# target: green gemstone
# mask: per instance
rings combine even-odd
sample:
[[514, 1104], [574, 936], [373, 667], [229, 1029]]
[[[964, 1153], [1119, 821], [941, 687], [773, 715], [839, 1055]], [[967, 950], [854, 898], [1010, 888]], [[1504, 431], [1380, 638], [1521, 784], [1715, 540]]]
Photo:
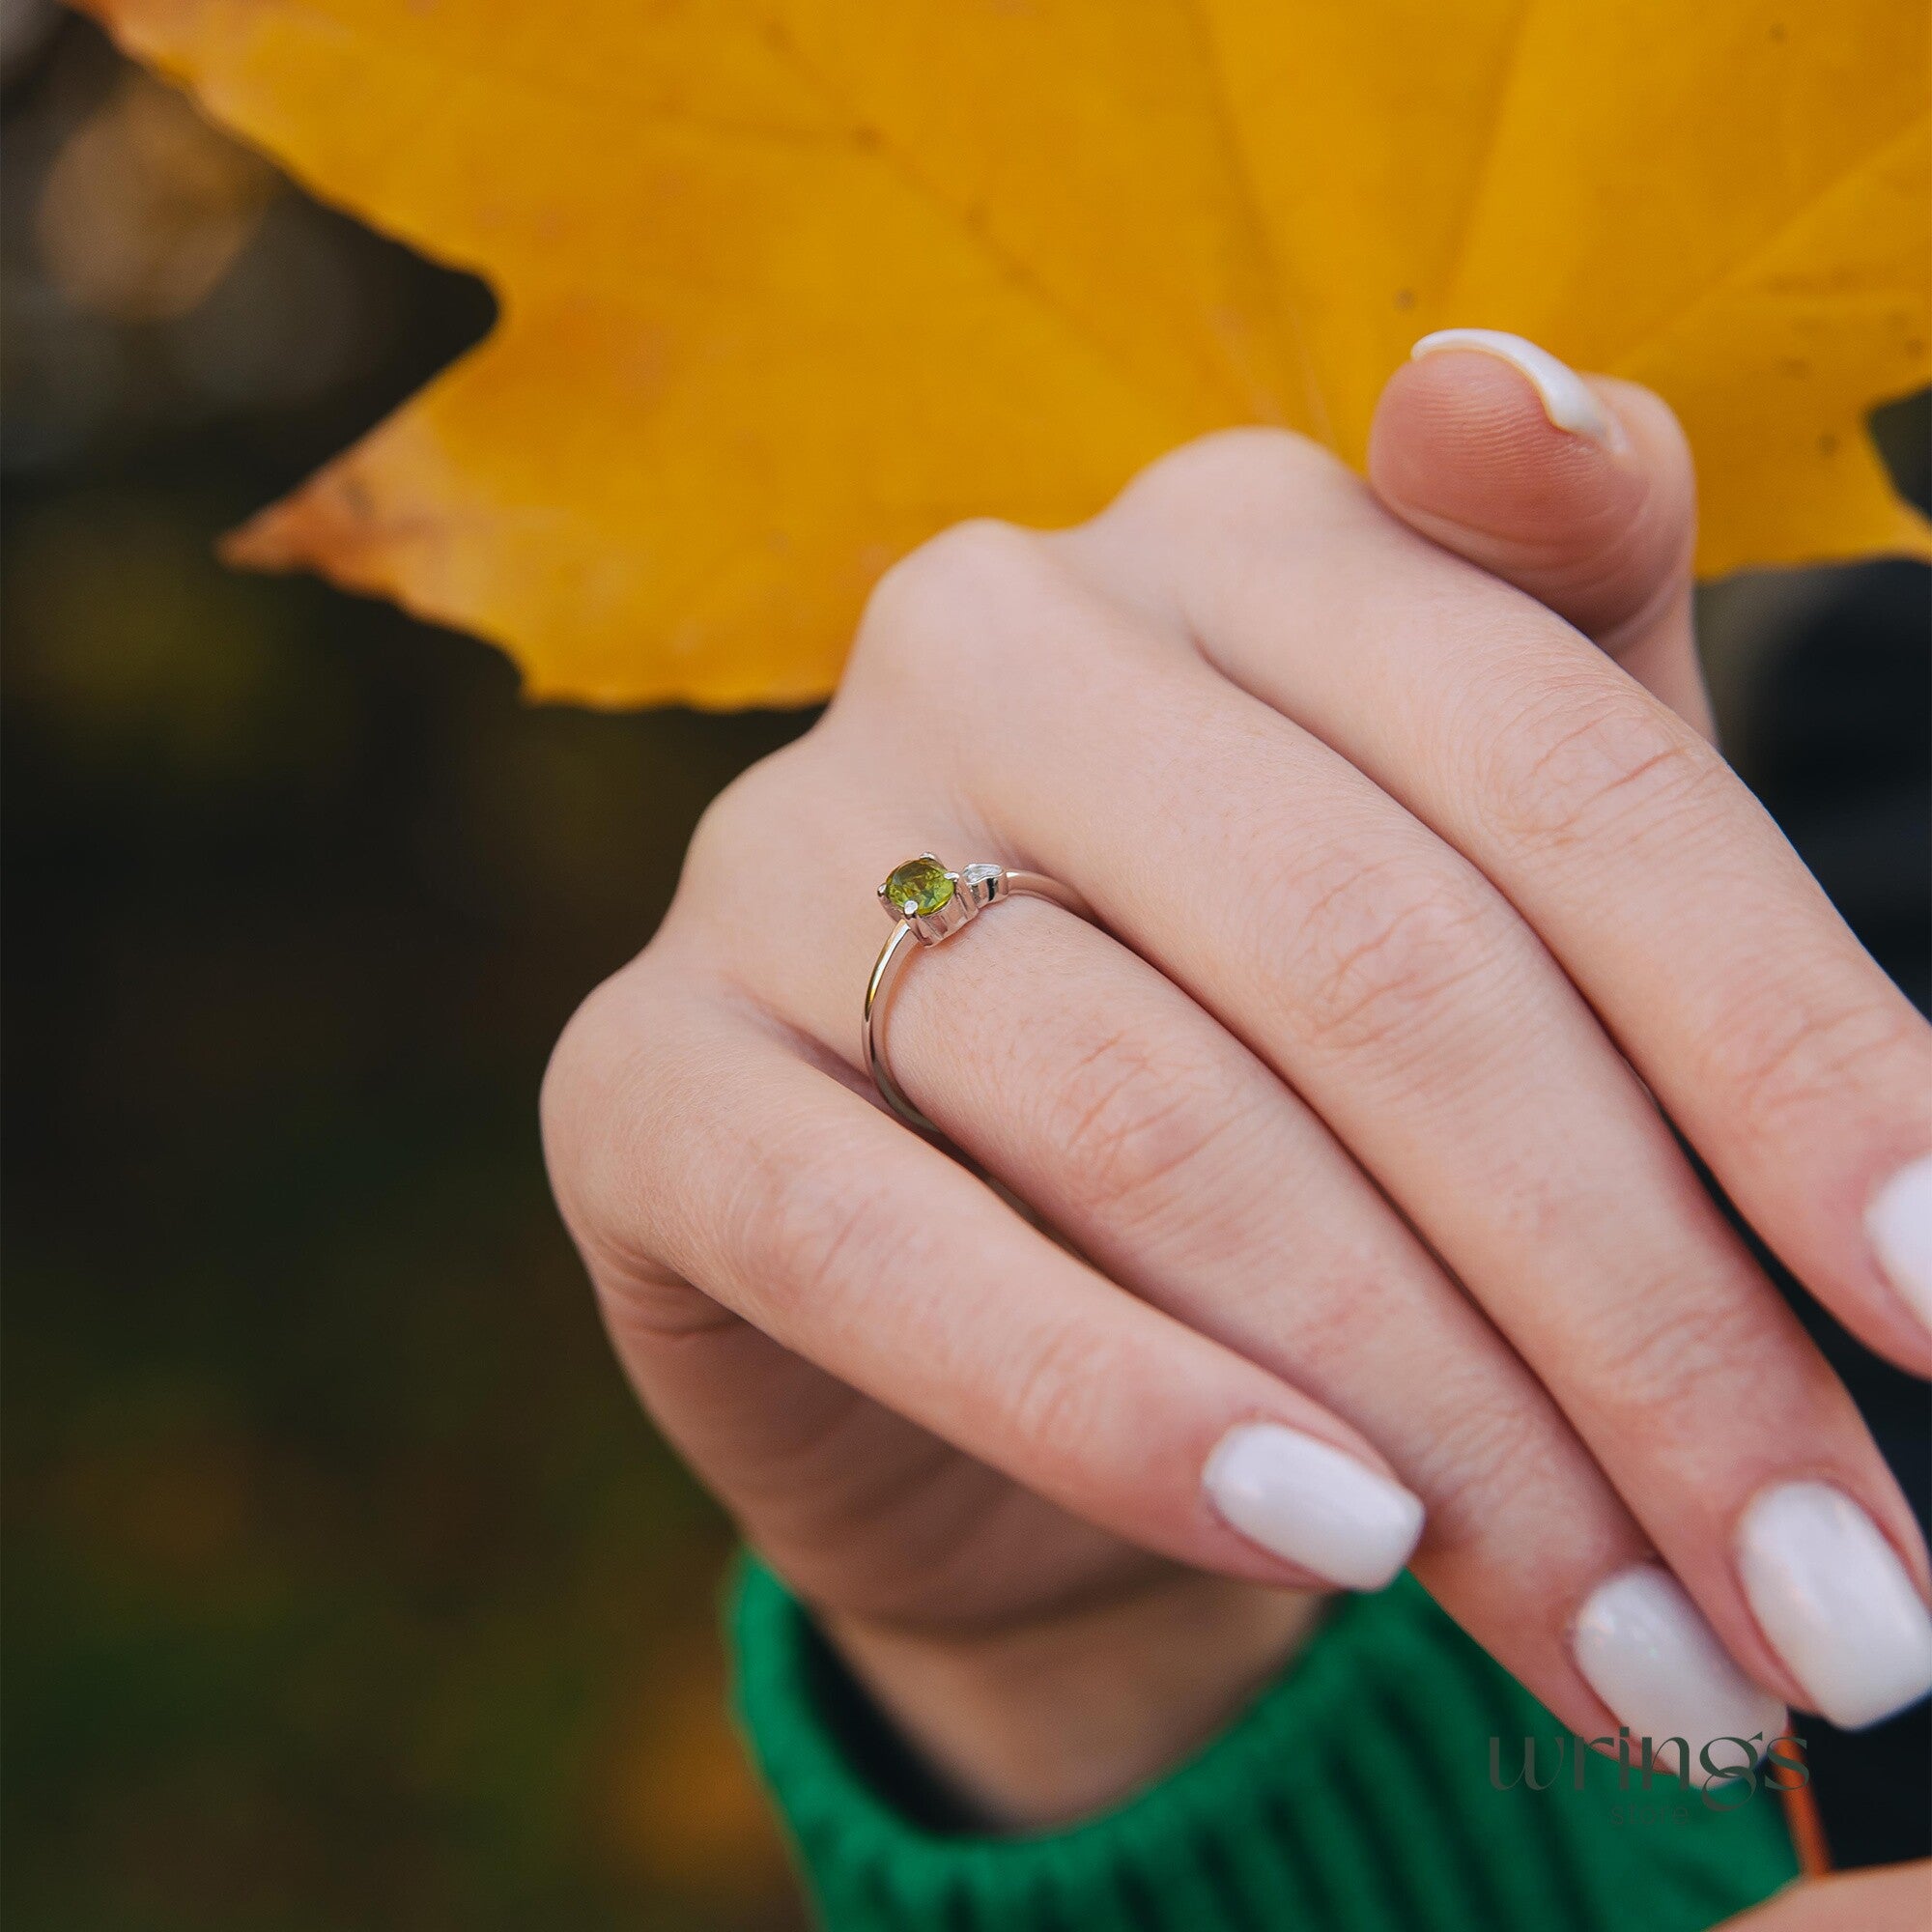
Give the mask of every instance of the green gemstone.
[[953, 895], [954, 884], [939, 862], [927, 857], [922, 857], [897, 867], [885, 881], [884, 895], [890, 904], [900, 911], [920, 915], [930, 915], [944, 907]]

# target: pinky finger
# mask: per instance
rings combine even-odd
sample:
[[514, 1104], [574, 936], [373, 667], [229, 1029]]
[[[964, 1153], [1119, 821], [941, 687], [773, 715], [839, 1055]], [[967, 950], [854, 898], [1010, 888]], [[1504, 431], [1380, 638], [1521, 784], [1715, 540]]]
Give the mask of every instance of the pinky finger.
[[648, 1148], [648, 1175], [612, 1173], [578, 1209], [598, 1224], [578, 1230], [595, 1247], [649, 1256], [799, 1355], [1049, 1500], [1146, 1549], [1225, 1575], [1279, 1585], [1380, 1588], [1403, 1568], [1421, 1532], [1423, 1506], [1354, 1429], [1273, 1374], [1134, 1297], [1056, 1245], [949, 1157], [775, 1040], [721, 1021], [733, 1036], [723, 1051], [687, 1034], [674, 1054], [696, 1050], [703, 1065], [647, 1067], [626, 1106], [646, 1109], [676, 1094], [677, 1132], [644, 1137], [635, 1120], [605, 1138], [607, 1147]]

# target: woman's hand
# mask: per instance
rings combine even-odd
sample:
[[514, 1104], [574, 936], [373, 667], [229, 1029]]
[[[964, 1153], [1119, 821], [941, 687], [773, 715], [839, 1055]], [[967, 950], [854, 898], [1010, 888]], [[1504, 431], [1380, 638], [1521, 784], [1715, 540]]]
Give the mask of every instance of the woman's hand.
[[[1497, 355], [1445, 353], [1411, 363], [1382, 400], [1368, 489], [1308, 442], [1267, 431], [1215, 436], [1157, 463], [1092, 524], [1048, 536], [970, 525], [930, 543], [880, 584], [837, 701], [810, 733], [733, 784], [704, 818], [665, 927], [571, 1022], [547, 1079], [544, 1122], [554, 1185], [627, 1369], [653, 1413], [936, 1765], [988, 1815], [1030, 1822], [1086, 1809], [1163, 1768], [1277, 1662], [1309, 1609], [1289, 1588], [1374, 1587], [1412, 1561], [1444, 1607], [1581, 1735], [1775, 1732], [1785, 1696], [1859, 1723], [1922, 1692], [1932, 1676], [1924, 1549], [1845, 1392], [1706, 1195], [1651, 1094], [1810, 1290], [1870, 1345], [1920, 1373], [1932, 1367], [1924, 1166], [1932, 1142], [1932, 1034], [1856, 945], [1802, 866], [1708, 744], [1688, 623], [1689, 467], [1666, 411], [1643, 391], [1532, 366], [1545, 396]], [[877, 1105], [859, 1068], [858, 1001], [883, 932], [872, 889], [921, 850], [1040, 870], [1080, 891], [1101, 923], [1016, 899], [911, 963], [894, 1014], [895, 1066], [919, 1107], [1078, 1252], [1059, 1246]]]

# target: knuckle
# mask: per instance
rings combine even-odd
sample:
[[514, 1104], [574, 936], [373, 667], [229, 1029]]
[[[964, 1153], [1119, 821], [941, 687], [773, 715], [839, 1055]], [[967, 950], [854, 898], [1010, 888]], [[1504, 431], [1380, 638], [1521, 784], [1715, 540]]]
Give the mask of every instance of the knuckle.
[[1243, 426], [1211, 432], [1167, 453], [1143, 469], [1110, 508], [1161, 509], [1175, 503], [1242, 504], [1264, 518], [1274, 516], [1285, 502], [1299, 502], [1313, 491], [1354, 486], [1352, 474], [1326, 447], [1298, 433], [1279, 428]]
[[599, 1027], [595, 1012], [605, 1000], [607, 980], [584, 998], [566, 1022], [548, 1057], [539, 1091], [539, 1115], [547, 1156], [554, 1164], [558, 1151], [568, 1142], [570, 1122], [591, 1056], [589, 1041]]
[[1576, 1359], [1589, 1362], [1587, 1399], [1607, 1429], [1653, 1445], [1708, 1430], [1714, 1415], [1724, 1414], [1723, 1393], [1743, 1381], [1747, 1387], [1761, 1385], [1765, 1322], [1754, 1296], [1722, 1289], [1688, 1293], [1681, 1277], [1672, 1276], [1650, 1289], [1619, 1294], [1603, 1308], [1599, 1321], [1585, 1323]]
[[1098, 1321], [1067, 1321], [1033, 1338], [1015, 1380], [1009, 1416], [1016, 1435], [1047, 1465], [1083, 1462], [1111, 1431], [1111, 1416], [1121, 1389], [1134, 1385], [1129, 1364], [1117, 1360], [1121, 1352]]
[[583, 1007], [579, 1008], [552, 1049], [540, 1085], [538, 1102], [539, 1133], [547, 1176], [559, 1214], [574, 1236], [583, 1221], [580, 1169], [588, 1136], [582, 1126], [584, 1084], [582, 1070], [588, 1061], [582, 1029]]
[[747, 1145], [734, 1196], [720, 1219], [733, 1249], [733, 1271], [742, 1277], [746, 1292], [777, 1307], [812, 1305], [838, 1291], [842, 1298], [887, 1278], [897, 1262], [918, 1263], [905, 1254], [906, 1228], [886, 1189], [870, 1177], [866, 1158], [838, 1138], [818, 1133]]
[[1789, 983], [1735, 1006], [1726, 1023], [1714, 1033], [1706, 1070], [1710, 1085], [1730, 1095], [1735, 1112], [1758, 1132], [1776, 1132], [1810, 1116], [1841, 1117], [1847, 1094], [1871, 1075], [1895, 1077], [1895, 1068], [1910, 1062], [1914, 1046], [1922, 1040], [1923, 1023], [1893, 1002], [1861, 999], [1846, 1003], [1793, 998]]
[[819, 753], [821, 725], [747, 768], [713, 797], [698, 818], [688, 846], [682, 878], [686, 885], [703, 891], [724, 879], [739, 876], [747, 854], [771, 846], [776, 837], [798, 826], [815, 793], [813, 774], [822, 763]]
[[539, 1096], [540, 1127], [546, 1165], [560, 1215], [585, 1257], [628, 1268], [651, 1264], [652, 1184], [665, 1109], [671, 1103], [666, 1048], [681, 1032], [671, 994], [639, 959], [600, 984], [582, 1003], [560, 1033], [545, 1069]]
[[549, 1056], [539, 1091], [539, 1113], [546, 1154], [554, 1181], [560, 1168], [567, 1168], [586, 1135], [583, 1124], [586, 1114], [601, 1119], [610, 1107], [612, 1065], [632, 1050], [627, 1028], [619, 1023], [619, 1011], [628, 1013], [631, 967], [599, 984], [582, 1001], [561, 1031]]
[[895, 562], [880, 579], [867, 604], [847, 670], [847, 682], [923, 680], [952, 673], [962, 651], [983, 648], [989, 616], [1017, 608], [1053, 586], [1062, 574], [1055, 553], [1041, 534], [992, 519], [978, 519], [950, 527]]
[[1139, 472], [1098, 515], [1064, 534], [1064, 540], [1111, 597], [1155, 618], [1157, 629], [1211, 634], [1221, 622], [1219, 599], [1231, 594], [1224, 580], [1239, 582], [1259, 554], [1310, 566], [1389, 525], [1364, 481], [1323, 446], [1297, 433], [1278, 428], [1247, 426], [1217, 431], [1170, 451]]
[[1468, 1389], [1463, 1399], [1441, 1405], [1442, 1388], [1435, 1391], [1446, 1419], [1429, 1436], [1411, 1479], [1429, 1503], [1433, 1535], [1452, 1543], [1493, 1536], [1495, 1525], [1517, 1514], [1520, 1501], [1548, 1478], [1553, 1446], [1563, 1435], [1543, 1406], [1522, 1400], [1519, 1392], [1497, 1388], [1490, 1377], [1485, 1387]]
[[1499, 830], [1520, 842], [1544, 849], [1571, 844], [1613, 831], [1621, 835], [1668, 828], [1705, 802], [1723, 770], [1702, 739], [1638, 690], [1606, 680], [1593, 664], [1585, 674], [1569, 670], [1548, 673], [1514, 695], [1509, 711], [1487, 744], [1483, 790]]
[[1244, 1120], [1238, 1103], [1231, 1104], [1230, 1081], [1200, 1058], [1157, 1039], [1153, 1031], [1138, 1024], [1109, 1028], [1055, 1080], [1044, 1130], [1045, 1143], [1059, 1151], [1071, 1199], [1087, 1213], [1105, 1217], [1116, 1231], [1165, 1217], [1197, 1193], [1192, 1179], [1211, 1151], [1217, 1177], [1225, 1168], [1226, 1141]]
[[1290, 1023], [1302, 1037], [1326, 1049], [1348, 1052], [1385, 1046], [1439, 1022], [1447, 1003], [1465, 983], [1489, 971], [1497, 958], [1499, 919], [1486, 890], [1452, 869], [1386, 860], [1365, 864], [1339, 853], [1332, 879], [1315, 881], [1314, 896], [1293, 908], [1291, 933], [1264, 956], [1298, 958], [1299, 970], [1292, 976]]

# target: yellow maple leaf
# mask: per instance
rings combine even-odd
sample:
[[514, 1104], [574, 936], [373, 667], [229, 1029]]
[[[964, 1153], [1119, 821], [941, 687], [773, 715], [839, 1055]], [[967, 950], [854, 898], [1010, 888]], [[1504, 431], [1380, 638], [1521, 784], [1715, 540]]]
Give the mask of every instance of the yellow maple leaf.
[[1697, 452], [1704, 495], [1701, 569], [1932, 550], [1927, 525], [1894, 497], [1862, 424], [1867, 410], [1932, 376], [1927, 13], [1918, 0], [84, 0], [123, 42], [326, 197], [493, 284], [502, 307], [494, 334], [378, 430], [231, 541], [240, 561], [307, 567], [502, 643], [535, 696], [598, 702], [797, 702], [829, 690], [867, 586], [888, 560], [944, 524], [980, 512], [1048, 525], [1089, 515], [1144, 461], [1197, 433], [1240, 420], [1288, 423], [1359, 460], [1376, 393], [1418, 333], [1451, 324], [1517, 329], [1578, 365], [1650, 383], [1678, 409]]

